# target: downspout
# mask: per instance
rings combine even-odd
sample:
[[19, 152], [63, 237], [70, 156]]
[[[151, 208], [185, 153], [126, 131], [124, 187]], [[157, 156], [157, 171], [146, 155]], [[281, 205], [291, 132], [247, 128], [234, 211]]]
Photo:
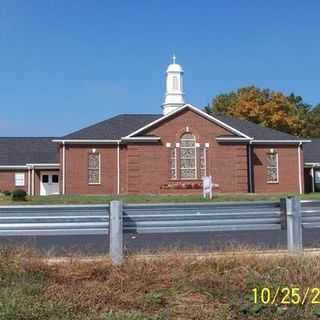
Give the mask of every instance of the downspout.
[[315, 187], [314, 172], [314, 166], [312, 166], [311, 171], [312, 185], [312, 192], [315, 192]]
[[119, 196], [120, 192], [120, 142], [118, 142], [117, 145], [117, 193]]
[[63, 140], [62, 145], [62, 193], [64, 196], [65, 192], [65, 143]]
[[302, 143], [300, 142], [298, 146], [298, 162], [299, 178], [299, 193], [302, 194], [302, 186], [301, 171], [301, 147]]
[[30, 187], [31, 179], [31, 174], [30, 167], [28, 167], [28, 194], [30, 197], [31, 193], [31, 185]]
[[31, 193], [33, 197], [35, 194], [35, 170], [33, 165], [32, 167], [32, 188]]
[[254, 192], [253, 187], [253, 175], [252, 158], [252, 141], [249, 141], [248, 148], [248, 157], [249, 175], [249, 192], [252, 193]]

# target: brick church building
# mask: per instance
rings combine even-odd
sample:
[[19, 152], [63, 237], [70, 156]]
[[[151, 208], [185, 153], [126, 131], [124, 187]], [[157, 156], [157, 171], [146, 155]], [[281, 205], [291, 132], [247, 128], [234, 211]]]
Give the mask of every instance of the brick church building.
[[309, 141], [246, 121], [219, 115], [209, 115], [202, 110], [184, 101], [183, 82], [183, 68], [174, 61], [168, 66], [166, 74], [166, 94], [161, 114], [121, 114], [62, 137], [18, 138], [0, 138], [0, 191], [22, 188], [32, 195], [69, 194], [120, 194], [125, 193], [176, 194], [201, 193], [202, 176], [212, 176], [214, 184], [214, 192], [287, 192], [304, 193], [304, 144]]

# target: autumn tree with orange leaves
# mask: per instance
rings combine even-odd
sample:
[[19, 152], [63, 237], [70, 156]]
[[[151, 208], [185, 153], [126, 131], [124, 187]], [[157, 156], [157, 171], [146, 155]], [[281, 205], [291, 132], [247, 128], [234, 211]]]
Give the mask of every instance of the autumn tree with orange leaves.
[[272, 91], [268, 89], [260, 89], [254, 86], [249, 86], [224, 94], [219, 95], [212, 100], [212, 105], [205, 108], [208, 113], [214, 113], [228, 115], [242, 119], [248, 120], [266, 127], [272, 128], [295, 135], [303, 137], [314, 137], [320, 135], [320, 130], [316, 128], [320, 127], [320, 106], [314, 108], [310, 105], [304, 103], [302, 98], [293, 94], [287, 96], [280, 92]]

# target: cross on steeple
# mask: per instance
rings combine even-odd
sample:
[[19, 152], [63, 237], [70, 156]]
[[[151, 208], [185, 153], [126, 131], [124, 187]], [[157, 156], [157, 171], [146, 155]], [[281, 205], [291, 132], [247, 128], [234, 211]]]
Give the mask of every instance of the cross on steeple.
[[172, 59], [173, 60], [173, 64], [177, 63], [176, 62], [176, 57], [174, 53]]

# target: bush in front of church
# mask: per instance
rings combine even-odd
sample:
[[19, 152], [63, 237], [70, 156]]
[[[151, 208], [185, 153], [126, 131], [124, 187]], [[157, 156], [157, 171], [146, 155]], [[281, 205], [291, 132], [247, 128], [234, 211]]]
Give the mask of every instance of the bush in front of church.
[[15, 201], [26, 201], [26, 198], [27, 194], [25, 190], [21, 189], [16, 189], [12, 191], [12, 200]]

